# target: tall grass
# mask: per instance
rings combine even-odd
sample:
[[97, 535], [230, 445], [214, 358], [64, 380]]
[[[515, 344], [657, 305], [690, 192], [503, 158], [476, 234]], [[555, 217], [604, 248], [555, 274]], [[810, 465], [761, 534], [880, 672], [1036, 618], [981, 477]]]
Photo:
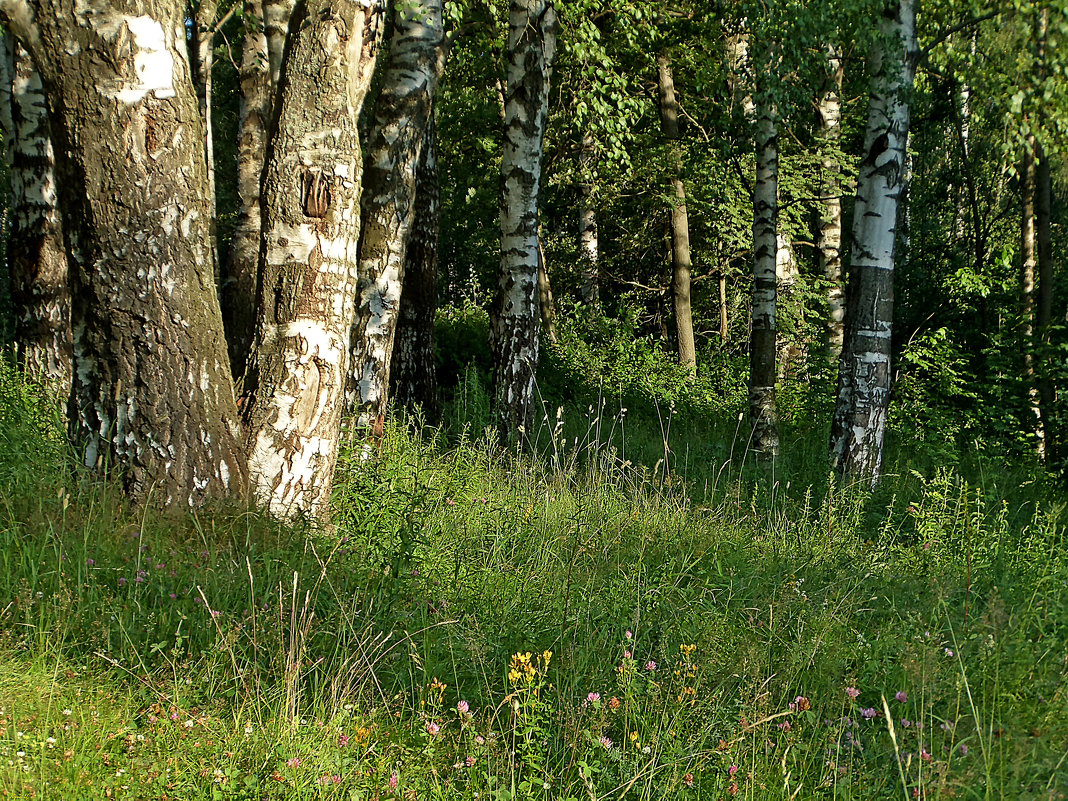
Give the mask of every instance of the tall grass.
[[786, 431], [784, 462], [756, 464], [736, 419], [622, 411], [608, 400], [571, 409], [548, 403], [530, 444], [541, 456], [501, 451], [483, 435], [484, 391], [472, 375], [441, 429], [391, 427], [374, 458], [349, 454], [338, 471], [333, 527], [280, 526], [253, 509], [221, 507], [186, 516], [129, 508], [108, 484], [81, 472], [64, 444], [57, 406], [0, 367], [0, 474], [3, 478], [0, 591], [0, 787], [11, 797], [60, 798], [713, 798], [1063, 798], [1068, 791], [1068, 571], [1061, 503], [1027, 471], [978, 463], [957, 470], [912, 468], [905, 447], [893, 459], [890, 479], [874, 495], [839, 486], [825, 474], [822, 431]]

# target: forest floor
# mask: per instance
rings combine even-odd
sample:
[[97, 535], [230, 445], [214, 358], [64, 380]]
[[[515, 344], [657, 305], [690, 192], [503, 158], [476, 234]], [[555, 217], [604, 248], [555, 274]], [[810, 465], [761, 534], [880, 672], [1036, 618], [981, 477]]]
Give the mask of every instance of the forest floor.
[[[5, 371], [0, 391], [0, 797], [48, 799], [460, 799], [1065, 798], [1068, 794], [1068, 562], [1062, 506], [1034, 475], [997, 464], [909, 470], [900, 457], [877, 494], [840, 488], [814, 462], [783, 475], [745, 462], [744, 447], [725, 440], [723, 462], [700, 455], [675, 428], [676, 474], [664, 477], [663, 464], [603, 443], [599, 419], [565, 440], [558, 427], [538, 460], [503, 452], [476, 438], [391, 429], [373, 459], [346, 458], [338, 473], [334, 527], [282, 526], [243, 508], [167, 516], [125, 505], [116, 491], [72, 469], [56, 408]], [[786, 434], [784, 448], [819, 452], [824, 435]], [[661, 428], [635, 421], [630, 442], [662, 445]]]

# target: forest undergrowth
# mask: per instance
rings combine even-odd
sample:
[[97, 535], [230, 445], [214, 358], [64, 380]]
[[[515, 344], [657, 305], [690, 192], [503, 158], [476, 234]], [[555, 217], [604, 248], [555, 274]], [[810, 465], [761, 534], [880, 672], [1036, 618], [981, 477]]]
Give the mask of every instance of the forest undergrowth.
[[333, 527], [283, 526], [243, 507], [167, 515], [125, 505], [120, 492], [74, 468], [58, 406], [5, 367], [0, 378], [0, 798], [69, 799], [461, 799], [1066, 798], [1068, 792], [1068, 572], [1063, 503], [1037, 473], [990, 458], [922, 469], [902, 442], [884, 485], [874, 495], [832, 482], [823, 461], [826, 433], [817, 426], [785, 428], [783, 465], [756, 464], [732, 416], [672, 422], [671, 408], [631, 417], [596, 401], [546, 407], [535, 459], [499, 449], [480, 433], [485, 394], [474, 376], [463, 383], [440, 429], [391, 427], [376, 452], [352, 446], [338, 472]]

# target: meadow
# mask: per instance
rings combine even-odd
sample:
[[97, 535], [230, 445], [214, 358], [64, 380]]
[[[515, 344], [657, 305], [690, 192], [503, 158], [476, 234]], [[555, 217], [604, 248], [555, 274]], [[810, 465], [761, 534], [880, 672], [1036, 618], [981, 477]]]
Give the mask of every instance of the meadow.
[[1063, 500], [1053, 481], [1006, 456], [976, 452], [949, 462], [923, 458], [899, 435], [884, 484], [874, 493], [842, 485], [825, 468], [826, 429], [816, 424], [784, 424], [784, 462], [755, 462], [733, 413], [664, 407], [632, 410], [598, 394], [547, 406], [532, 456], [498, 448], [483, 432], [487, 399], [476, 375], [467, 375], [438, 427], [394, 424], [376, 449], [352, 443], [338, 472], [333, 525], [282, 525], [246, 508], [219, 508], [182, 515], [129, 507], [113, 486], [78, 469], [65, 441], [59, 405], [4, 366], [0, 384], [0, 797], [43, 799], [745, 799], [1062, 799], [1068, 796], [1068, 557]]

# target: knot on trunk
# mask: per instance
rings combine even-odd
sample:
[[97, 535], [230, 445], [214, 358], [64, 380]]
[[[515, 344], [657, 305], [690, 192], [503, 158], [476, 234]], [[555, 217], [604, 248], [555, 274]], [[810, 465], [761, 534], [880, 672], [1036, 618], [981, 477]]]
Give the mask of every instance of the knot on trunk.
[[302, 206], [306, 216], [314, 218], [325, 218], [331, 200], [332, 182], [330, 177], [316, 171], [316, 172], [304, 172], [301, 182]]

